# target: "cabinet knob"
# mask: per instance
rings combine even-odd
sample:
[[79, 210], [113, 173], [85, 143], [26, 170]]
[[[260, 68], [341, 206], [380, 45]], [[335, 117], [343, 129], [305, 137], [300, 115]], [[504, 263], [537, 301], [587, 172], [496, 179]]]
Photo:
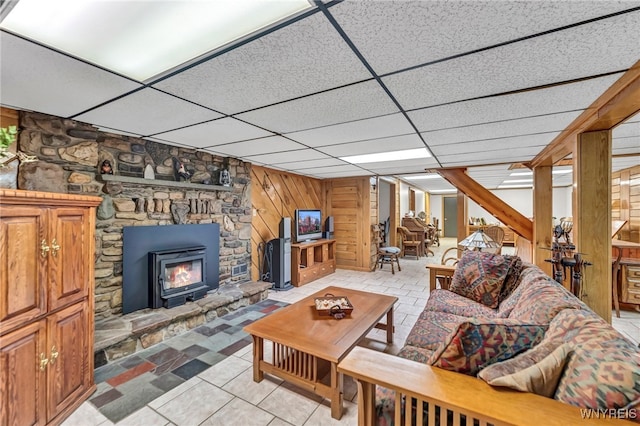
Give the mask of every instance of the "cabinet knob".
[[59, 353], [54, 344], [51, 349], [50, 360], [50, 364], [53, 365], [54, 365], [59, 355]]
[[41, 255], [42, 257], [46, 257], [47, 253], [50, 249], [50, 248], [47, 244], [45, 239], [44, 238], [41, 242]]
[[51, 245], [52, 253], [54, 257], [56, 256], [59, 249], [61, 248], [56, 239], [54, 238], [52, 241]]
[[40, 356], [40, 370], [43, 371], [44, 371], [49, 361], [46, 357], [44, 353], [41, 353]]

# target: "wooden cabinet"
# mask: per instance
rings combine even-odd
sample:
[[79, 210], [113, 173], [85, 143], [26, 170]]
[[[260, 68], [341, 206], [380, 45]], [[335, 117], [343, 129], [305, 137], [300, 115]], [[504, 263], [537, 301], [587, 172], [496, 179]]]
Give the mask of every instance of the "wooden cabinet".
[[12, 190], [0, 190], [0, 378], [0, 426], [30, 424], [58, 424], [94, 391], [93, 372], [93, 283], [95, 208], [102, 198]]
[[329, 239], [323, 239], [310, 242], [298, 244], [292, 244], [292, 284], [297, 287], [327, 275], [335, 272], [336, 267], [335, 246], [335, 240]]
[[640, 305], [640, 259], [626, 259], [621, 263], [622, 271], [621, 290], [620, 301], [626, 303]]

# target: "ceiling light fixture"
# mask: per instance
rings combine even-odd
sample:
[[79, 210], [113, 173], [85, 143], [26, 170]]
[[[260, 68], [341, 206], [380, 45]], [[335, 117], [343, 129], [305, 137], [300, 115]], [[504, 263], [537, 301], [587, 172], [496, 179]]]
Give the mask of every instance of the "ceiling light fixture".
[[435, 190], [428, 190], [428, 192], [433, 193], [453, 193], [458, 191], [455, 189], [437, 189]]
[[93, 0], [66, 0], [62, 8], [60, 2], [35, 0], [20, 0], [0, 24], [2, 28], [140, 81], [148, 80], [220, 47], [243, 38], [295, 14], [312, 7], [308, 0], [269, 1], [259, 0], [172, 1], [115, 1]]
[[515, 183], [528, 183], [532, 184], [534, 180], [530, 179], [514, 179], [512, 180], [504, 180], [503, 182], [504, 184]]
[[340, 157], [341, 160], [354, 164], [360, 164], [378, 162], [386, 162], [422, 158], [428, 158], [432, 156], [426, 148], [420, 148], [416, 149], [386, 152], [351, 156]]
[[534, 186], [531, 184], [527, 184], [529, 185], [523, 184], [517, 184], [513, 185], [500, 185], [496, 188], [501, 189], [513, 189], [520, 188], [522, 189], [527, 188], [531, 188]]

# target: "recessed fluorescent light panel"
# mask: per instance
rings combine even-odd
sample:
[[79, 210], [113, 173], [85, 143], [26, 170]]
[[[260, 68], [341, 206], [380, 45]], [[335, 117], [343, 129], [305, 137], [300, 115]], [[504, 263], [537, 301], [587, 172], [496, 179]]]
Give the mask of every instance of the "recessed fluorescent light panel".
[[413, 181], [416, 180], [425, 180], [436, 179], [441, 178], [441, 176], [437, 174], [423, 174], [425, 175], [405, 176], [404, 175], [404, 179]]
[[430, 190], [427, 192], [434, 193], [453, 193], [458, 191], [455, 189], [442, 189], [440, 190]]
[[134, 1], [68, 0], [64, 1], [20, 0], [1, 23], [0, 28], [5, 29], [139, 81], [145, 81], [218, 48], [293, 15], [312, 7], [308, 0], [268, 1], [260, 0], [170, 1]]
[[527, 185], [525, 184], [519, 184], [521, 185], [516, 184], [514, 185], [500, 185], [499, 184], [498, 189], [511, 189], [522, 188], [520, 189], [527, 188], [532, 188], [533, 185], [531, 184]]
[[423, 158], [428, 158], [432, 156], [426, 148], [419, 148], [415, 149], [379, 153], [342, 157], [339, 159], [354, 164], [359, 164], [379, 162], [384, 162]]
[[[526, 172], [515, 172], [510, 174], [511, 177], [524, 176], [531, 176], [533, 175], [533, 171], [530, 171]], [[563, 169], [561, 170], [554, 170], [553, 169], [552, 174], [565, 174], [570, 173], [573, 171], [570, 169]]]
[[532, 179], [514, 179], [510, 180], [505, 180], [502, 182], [506, 184], [515, 183], [528, 183], [532, 184]]

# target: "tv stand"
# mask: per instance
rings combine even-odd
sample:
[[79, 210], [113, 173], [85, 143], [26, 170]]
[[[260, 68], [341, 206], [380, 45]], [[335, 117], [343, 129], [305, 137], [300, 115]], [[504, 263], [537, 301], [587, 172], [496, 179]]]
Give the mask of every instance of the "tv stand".
[[298, 287], [335, 272], [336, 267], [335, 246], [335, 240], [331, 239], [320, 239], [307, 242], [292, 244], [292, 285]]

